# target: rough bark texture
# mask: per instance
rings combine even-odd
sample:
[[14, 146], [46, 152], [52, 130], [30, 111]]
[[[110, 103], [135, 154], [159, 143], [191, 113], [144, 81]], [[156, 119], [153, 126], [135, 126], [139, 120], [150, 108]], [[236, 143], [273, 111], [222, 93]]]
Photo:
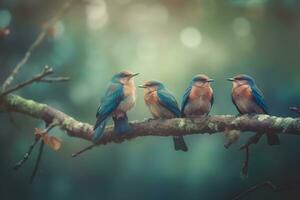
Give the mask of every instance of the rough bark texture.
[[[226, 129], [231, 129], [244, 131], [263, 132], [269, 132], [285, 134], [300, 134], [300, 118], [285, 118], [266, 115], [255, 115], [251, 116], [247, 115], [242, 116], [220, 115], [215, 116], [209, 116], [204, 118], [190, 119], [151, 120], [141, 121], [131, 121], [132, 130], [130, 133], [121, 136], [114, 134], [112, 126], [108, 126], [105, 131], [105, 135], [98, 144], [104, 144], [112, 142], [118, 143], [141, 136], [168, 136], [181, 135], [202, 134], [206, 133], [210, 134], [222, 132]], [[25, 99], [16, 95], [8, 95], [0, 100], [0, 110], [5, 111], [22, 113], [29, 116], [44, 120], [48, 124], [53, 122], [57, 122], [60, 128], [65, 131], [69, 136], [77, 137], [91, 141], [93, 130], [92, 125], [78, 121], [64, 113], [47, 105], [36, 102], [32, 100]]]

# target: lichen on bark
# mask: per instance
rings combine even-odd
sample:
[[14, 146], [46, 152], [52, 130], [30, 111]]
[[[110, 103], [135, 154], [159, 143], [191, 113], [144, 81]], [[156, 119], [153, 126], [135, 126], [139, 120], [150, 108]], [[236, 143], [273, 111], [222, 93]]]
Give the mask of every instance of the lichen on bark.
[[[247, 131], [260, 132], [269, 132], [289, 134], [300, 134], [300, 119], [287, 117], [287, 118], [264, 115], [244, 115], [240, 116], [224, 115], [217, 115], [198, 118], [188, 119], [179, 118], [175, 119], [156, 120], [136, 121], [129, 122], [133, 130], [129, 133], [121, 136], [113, 133], [113, 126], [107, 126], [104, 133], [104, 136], [98, 144], [105, 144], [111, 142], [120, 142], [142, 136], [170, 136], [181, 135], [202, 134], [207, 133], [211, 134], [223, 132], [226, 130], [238, 130], [243, 132]], [[48, 105], [39, 103], [35, 101], [26, 99], [19, 96], [10, 94], [0, 99], [0, 110], [5, 110], [9, 112], [18, 112], [43, 120], [48, 124], [55, 121], [61, 129], [67, 133], [68, 135], [92, 141], [93, 126], [87, 123], [81, 122], [62, 112]]]

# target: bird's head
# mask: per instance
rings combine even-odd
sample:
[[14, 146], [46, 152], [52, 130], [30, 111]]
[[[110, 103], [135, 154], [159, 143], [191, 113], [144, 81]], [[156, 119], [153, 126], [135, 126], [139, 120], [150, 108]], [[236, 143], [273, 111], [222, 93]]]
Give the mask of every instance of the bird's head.
[[194, 76], [192, 79], [191, 84], [194, 86], [198, 87], [202, 87], [209, 86], [211, 82], [215, 81], [214, 80], [209, 78], [209, 77], [203, 74], [201, 74]]
[[165, 88], [163, 84], [161, 82], [157, 81], [148, 81], [146, 82], [142, 85], [137, 86], [140, 88], [142, 88], [146, 91], [144, 92], [150, 92], [159, 90]]
[[226, 80], [231, 81], [232, 81], [234, 86], [234, 87], [242, 85], [251, 85], [249, 86], [255, 85], [255, 83], [254, 79], [250, 76], [242, 74], [240, 75], [238, 75], [232, 78], [229, 78]]
[[133, 77], [137, 76], [138, 75], [140, 74], [138, 73], [134, 73], [127, 71], [122, 71], [122, 72], [115, 74], [112, 79], [113, 82], [118, 82], [124, 85], [126, 84], [133, 83], [134, 83]]

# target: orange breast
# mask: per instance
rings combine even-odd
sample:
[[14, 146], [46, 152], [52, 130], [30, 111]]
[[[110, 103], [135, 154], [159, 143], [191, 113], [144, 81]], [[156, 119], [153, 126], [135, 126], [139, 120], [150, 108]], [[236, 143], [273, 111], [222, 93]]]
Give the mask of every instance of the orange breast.
[[257, 105], [253, 99], [251, 87], [247, 85], [242, 85], [237, 87], [236, 87], [233, 89], [232, 96], [238, 109], [242, 114], [251, 113], [264, 113], [264, 111]]
[[233, 94], [232, 92], [234, 99], [242, 99], [246, 100], [247, 99], [251, 99], [252, 97], [252, 91], [250, 87], [251, 86], [245, 85], [241, 85], [243, 86], [240, 86], [233, 88]]
[[144, 100], [147, 105], [156, 104], [158, 101], [157, 95], [157, 91], [152, 91], [154, 92], [146, 92], [144, 96]]
[[212, 97], [212, 91], [211, 87], [199, 87], [193, 86], [192, 88], [189, 96], [190, 100], [198, 100], [200, 98], [205, 100], [209, 100], [210, 101]]

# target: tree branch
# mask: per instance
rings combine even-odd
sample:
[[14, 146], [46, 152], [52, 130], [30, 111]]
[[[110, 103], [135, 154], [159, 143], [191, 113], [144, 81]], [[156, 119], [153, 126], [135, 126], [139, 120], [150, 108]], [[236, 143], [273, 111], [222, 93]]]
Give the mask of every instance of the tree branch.
[[289, 109], [292, 111], [297, 113], [300, 114], [300, 109], [297, 107], [290, 107]]
[[6, 95], [22, 88], [35, 82], [39, 82], [40, 81], [45, 77], [53, 73], [53, 68], [50, 68], [47, 66], [46, 65], [41, 73], [36, 75], [32, 78], [17, 85], [12, 88], [7, 90], [1, 94], [0, 93], [0, 97]]
[[253, 192], [259, 189], [264, 187], [268, 187], [274, 191], [275, 191], [279, 188], [270, 181], [266, 181], [261, 183], [260, 183], [251, 187], [247, 190], [241, 193], [231, 200], [239, 200], [243, 198], [248, 195], [248, 194]]
[[245, 159], [242, 166], [241, 173], [241, 178], [248, 178], [249, 161], [250, 156], [249, 153], [250, 155], [250, 151], [249, 147], [250, 149], [249, 145], [247, 148], [246, 146], [245, 153]]
[[6, 90], [11, 84], [14, 79], [14, 78], [19, 71], [27, 62], [31, 56], [32, 52], [41, 44], [47, 35], [48, 27], [50, 27], [54, 25], [66, 12], [71, 6], [73, 1], [74, 0], [68, 0], [56, 14], [47, 24], [47, 27], [46, 27], [42, 30], [26, 52], [24, 56], [16, 65], [11, 73], [4, 82], [2, 86], [2, 93], [6, 93]]
[[36, 176], [36, 174], [38, 170], [41, 160], [43, 152], [44, 146], [45, 144], [43, 140], [42, 140], [40, 144], [39, 150], [37, 158], [35, 165], [35, 166], [32, 173], [30, 178], [30, 182], [28, 183], [32, 184]]
[[300, 188], [300, 186], [299, 181], [296, 182], [292, 184], [279, 185], [279, 186], [274, 184], [272, 181], [264, 181], [266, 182], [259, 183], [249, 188], [245, 191], [239, 194], [232, 199], [233, 200], [239, 200], [244, 198], [248, 195], [262, 188], [268, 188], [272, 190], [274, 192], [290, 190], [295, 190]]
[[249, 148], [249, 146], [253, 144], [257, 144], [262, 136], [264, 134], [260, 132], [256, 132], [258, 133], [255, 133], [255, 135], [249, 138], [246, 143], [241, 146], [240, 149], [241, 150], [243, 150]]
[[2, 92], [5, 93], [7, 88], [8, 87], [9, 87], [14, 79], [14, 78], [21, 68], [26, 64], [32, 53], [40, 44], [44, 39], [47, 34], [47, 33], [44, 29], [37, 37], [36, 39], [29, 48], [22, 59], [21, 60], [15, 67], [14, 69], [4, 82], [2, 86]]
[[47, 77], [49, 78], [44, 78], [40, 80], [37, 81], [40, 82], [49, 83], [60, 82], [66, 82], [71, 80], [71, 78], [69, 77]]
[[[113, 127], [109, 126], [106, 128], [104, 136], [99, 142], [99, 144], [104, 144], [112, 142], [119, 143], [141, 136], [172, 136], [181, 135], [202, 134], [207, 133], [211, 134], [215, 133], [224, 132], [226, 128], [243, 131], [264, 132], [269, 132], [285, 134], [293, 134], [300, 135], [300, 118], [286, 118], [264, 115], [258, 115], [252, 116], [246, 115], [242, 116], [220, 115], [215, 116], [209, 116], [204, 118], [192, 119], [178, 119], [142, 121], [135, 121], [131, 122], [132, 129], [131, 133], [119, 136], [113, 133]], [[43, 120], [48, 124], [56, 121], [59, 127], [69, 135], [87, 140], [92, 141], [93, 127], [92, 125], [78, 121], [66, 114], [50, 106], [36, 102], [32, 100], [25, 99], [19, 96], [10, 94], [0, 99], [0, 110], [5, 111], [22, 113]]]
[[17, 170], [21, 167], [22, 167], [24, 163], [28, 160], [33, 150], [36, 145], [41, 139], [44, 136], [42, 135], [48, 134], [56, 125], [57, 127], [57, 123], [54, 120], [54, 122], [48, 125], [46, 123], [46, 128], [44, 130], [36, 128], [35, 133], [34, 141], [32, 143], [29, 147], [28, 151], [24, 154], [23, 158], [14, 166], [14, 169]]
[[29, 147], [28, 151], [25, 153], [23, 157], [19, 162], [15, 164], [14, 169], [14, 170], [18, 170], [22, 165], [23, 167], [23, 164], [27, 161], [31, 154], [34, 148], [39, 141], [41, 139], [37, 137], [35, 137], [33, 142], [32, 143]]

